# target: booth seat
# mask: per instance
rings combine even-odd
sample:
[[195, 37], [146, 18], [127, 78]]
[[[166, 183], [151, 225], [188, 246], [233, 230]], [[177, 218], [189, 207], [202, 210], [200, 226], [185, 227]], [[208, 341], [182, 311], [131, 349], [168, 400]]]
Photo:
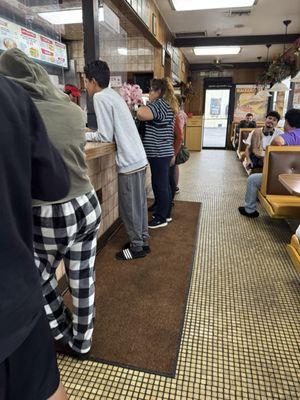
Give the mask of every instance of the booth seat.
[[246, 144], [243, 142], [248, 139], [249, 133], [253, 131], [253, 128], [241, 128], [239, 132], [239, 138], [237, 151], [237, 155], [240, 160], [243, 161], [245, 156]]
[[291, 239], [291, 241], [289, 245], [287, 245], [287, 250], [290, 257], [298, 273], [300, 274], [300, 245], [299, 238], [294, 234]]
[[268, 146], [266, 152], [264, 163], [262, 184], [258, 196], [260, 202], [271, 218], [300, 218], [300, 197], [297, 197], [290, 194], [279, 181], [278, 176], [281, 174], [296, 173], [300, 173], [300, 146]]

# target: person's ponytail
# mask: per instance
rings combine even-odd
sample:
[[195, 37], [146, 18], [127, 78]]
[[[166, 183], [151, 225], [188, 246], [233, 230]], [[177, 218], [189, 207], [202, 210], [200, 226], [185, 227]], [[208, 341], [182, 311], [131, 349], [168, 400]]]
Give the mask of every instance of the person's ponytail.
[[163, 78], [161, 79], [153, 79], [151, 82], [151, 88], [156, 91], [160, 90], [160, 97], [166, 101], [168, 103], [172, 110], [175, 115], [178, 113], [179, 109], [179, 104], [175, 94], [172, 82], [170, 78]]
[[165, 91], [162, 97], [170, 106], [172, 110], [175, 115], [179, 112], [179, 104], [175, 94], [174, 89], [172, 82], [170, 78], [163, 78], [162, 81], [163, 81], [165, 85]]

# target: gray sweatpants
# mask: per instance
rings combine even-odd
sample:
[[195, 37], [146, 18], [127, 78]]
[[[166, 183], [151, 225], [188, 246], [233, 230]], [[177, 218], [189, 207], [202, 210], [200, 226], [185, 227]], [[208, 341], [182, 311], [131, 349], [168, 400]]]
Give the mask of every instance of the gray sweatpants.
[[143, 249], [143, 245], [148, 245], [149, 236], [148, 231], [148, 219], [147, 204], [145, 182], [146, 169], [141, 171], [130, 174], [118, 174], [119, 209], [120, 215], [123, 222], [131, 244], [131, 249], [134, 251], [140, 251]]

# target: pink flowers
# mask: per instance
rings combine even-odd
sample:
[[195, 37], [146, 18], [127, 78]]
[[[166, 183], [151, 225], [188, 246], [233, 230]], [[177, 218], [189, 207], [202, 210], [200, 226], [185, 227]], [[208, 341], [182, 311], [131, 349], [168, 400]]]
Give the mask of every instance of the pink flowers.
[[130, 109], [134, 109], [136, 105], [141, 105], [143, 104], [142, 95], [142, 91], [139, 85], [133, 85], [125, 83], [124, 83], [120, 89], [120, 94], [123, 98], [127, 104]]

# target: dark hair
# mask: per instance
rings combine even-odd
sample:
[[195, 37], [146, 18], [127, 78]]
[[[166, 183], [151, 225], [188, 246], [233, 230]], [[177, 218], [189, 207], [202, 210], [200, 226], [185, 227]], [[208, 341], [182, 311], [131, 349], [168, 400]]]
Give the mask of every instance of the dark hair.
[[99, 60], [97, 60], [87, 64], [84, 68], [84, 72], [85, 74], [87, 79], [91, 81], [94, 77], [95, 80], [101, 88], [105, 88], [109, 86], [110, 76], [110, 71], [108, 66], [106, 62]]
[[276, 111], [269, 111], [266, 116], [266, 118], [270, 116], [273, 117], [274, 117], [278, 120], [276, 121], [280, 121], [281, 117], [279, 113]]
[[247, 112], [246, 117], [248, 116], [252, 116], [253, 118], [253, 114], [252, 113], [248, 113]]
[[300, 109], [296, 109], [294, 108], [289, 110], [288, 110], [285, 115], [285, 118], [290, 126], [294, 128], [300, 128]]

